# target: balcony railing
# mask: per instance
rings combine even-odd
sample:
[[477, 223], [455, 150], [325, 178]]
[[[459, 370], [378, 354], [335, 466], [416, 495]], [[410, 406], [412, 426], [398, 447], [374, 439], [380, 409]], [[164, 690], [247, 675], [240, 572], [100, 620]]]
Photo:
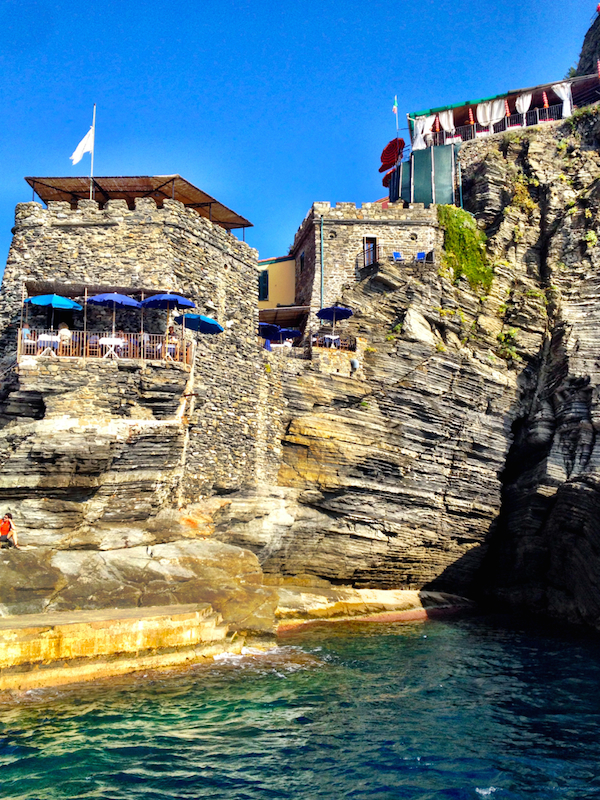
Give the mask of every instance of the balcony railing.
[[190, 365], [193, 359], [193, 341], [186, 338], [144, 333], [116, 333], [73, 330], [69, 331], [34, 329], [18, 329], [18, 358], [26, 356], [57, 358], [130, 359], [183, 363]]
[[311, 343], [313, 348], [319, 348], [334, 349], [348, 351], [356, 351], [356, 340], [354, 337], [338, 334], [332, 331], [332, 334], [323, 334], [313, 335]]
[[553, 121], [562, 119], [563, 104], [561, 103], [550, 107], [533, 109], [523, 114], [514, 114], [509, 116], [492, 126], [485, 127], [477, 123], [472, 125], [460, 126], [455, 129], [454, 135], [442, 131], [431, 134], [434, 146], [462, 142], [484, 137], [510, 130], [537, 125], [544, 122]]
[[385, 262], [394, 262], [400, 265], [409, 266], [416, 266], [435, 263], [434, 251], [421, 250], [417, 242], [416, 247], [410, 251], [403, 250], [401, 246], [396, 250], [388, 246], [376, 246], [373, 252], [368, 253], [361, 251], [356, 255], [357, 267], [360, 271], [367, 267], [378, 266]]

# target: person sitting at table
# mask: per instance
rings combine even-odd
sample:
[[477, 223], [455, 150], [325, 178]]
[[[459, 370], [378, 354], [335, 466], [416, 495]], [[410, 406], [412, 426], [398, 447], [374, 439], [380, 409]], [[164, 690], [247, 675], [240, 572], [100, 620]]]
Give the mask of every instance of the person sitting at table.
[[283, 344], [284, 347], [291, 348], [293, 345], [293, 340], [289, 338], [286, 338]]
[[59, 347], [59, 355], [70, 354], [70, 348], [71, 344], [72, 334], [68, 326], [65, 322], [61, 322], [58, 327]]
[[22, 350], [25, 353], [31, 352], [35, 352], [35, 338], [29, 327], [29, 323], [24, 323], [24, 324], [21, 330]]
[[167, 336], [168, 342], [172, 344], [174, 344], [178, 342], [178, 338], [179, 338], [176, 333], [173, 325], [170, 325], [168, 329]]

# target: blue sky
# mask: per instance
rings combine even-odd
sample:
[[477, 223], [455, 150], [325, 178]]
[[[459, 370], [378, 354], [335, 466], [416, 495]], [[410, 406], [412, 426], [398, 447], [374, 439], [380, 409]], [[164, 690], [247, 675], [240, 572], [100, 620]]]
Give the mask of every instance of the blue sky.
[[0, 0], [0, 159], [0, 265], [5, 264], [16, 203], [32, 199], [23, 176], [89, 175], [89, 154], [74, 168], [68, 158], [90, 126], [93, 102], [97, 103], [95, 175], [180, 174], [254, 223], [245, 238], [265, 258], [286, 254], [296, 229], [314, 200], [370, 202], [385, 194], [378, 171], [380, 150], [394, 136], [393, 97], [398, 96], [400, 125], [408, 111], [485, 96], [561, 78], [577, 59], [597, 3], [578, 0], [521, 1], [427, 0], [412, 4], [378, 0], [326, 0], [320, 3], [255, 0], [155, 0], [85, 3], [45, 0]]

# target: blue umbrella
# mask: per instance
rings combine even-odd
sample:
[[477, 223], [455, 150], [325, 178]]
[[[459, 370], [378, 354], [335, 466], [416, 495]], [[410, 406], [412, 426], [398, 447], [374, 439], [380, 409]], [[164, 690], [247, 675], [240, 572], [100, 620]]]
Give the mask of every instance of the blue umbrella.
[[258, 328], [258, 333], [262, 338], [271, 340], [274, 339], [278, 339], [280, 330], [279, 326], [274, 324], [264, 323], [259, 323]]
[[333, 331], [335, 331], [335, 325], [337, 321], [345, 320], [353, 315], [353, 311], [349, 308], [340, 306], [333, 306], [320, 309], [316, 314], [317, 317], [323, 320], [328, 320], [332, 322]]
[[82, 310], [82, 306], [78, 303], [70, 299], [54, 294], [35, 296], [26, 299], [24, 303], [29, 303], [35, 305], [48, 307], [52, 307], [52, 319], [51, 326], [53, 329], [54, 321], [54, 309]]
[[141, 308], [141, 303], [131, 297], [114, 292], [95, 295], [88, 298], [87, 302], [95, 305], [108, 306], [112, 305], [113, 309], [112, 330], [113, 338], [115, 333], [115, 315], [116, 305], [126, 307]]
[[280, 340], [287, 339], [295, 339], [302, 336], [302, 332], [296, 329], [280, 328], [279, 334]]
[[172, 293], [160, 293], [147, 298], [141, 302], [144, 308], [166, 309], [175, 308], [195, 308], [195, 303], [192, 301], [182, 296]]
[[333, 325], [335, 326], [336, 321], [345, 320], [353, 315], [353, 311], [347, 307], [337, 306], [323, 308], [316, 313], [316, 316], [321, 319], [332, 321]]
[[181, 315], [174, 318], [175, 322], [182, 325], [183, 327], [200, 333], [213, 334], [217, 334], [225, 330], [216, 320], [206, 316], [192, 313], [192, 314]]
[[34, 296], [26, 299], [24, 303], [30, 303], [36, 305], [61, 309], [82, 310], [82, 306], [78, 303], [70, 299], [54, 294], [47, 294], [49, 295]]

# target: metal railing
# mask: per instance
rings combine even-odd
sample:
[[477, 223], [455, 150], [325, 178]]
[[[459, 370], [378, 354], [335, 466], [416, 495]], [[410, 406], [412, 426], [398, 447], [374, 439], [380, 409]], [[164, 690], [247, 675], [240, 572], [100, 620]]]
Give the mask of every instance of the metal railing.
[[397, 250], [392, 247], [386, 246], [376, 246], [376, 260], [366, 263], [365, 254], [362, 250], [356, 255], [357, 266], [359, 270], [372, 266], [378, 266], [387, 261], [392, 261], [398, 264], [407, 266], [427, 264], [431, 264], [435, 263], [434, 251], [426, 251], [420, 250], [418, 244], [409, 251], [404, 250], [399, 246]]
[[530, 110], [524, 114], [516, 113], [505, 117], [499, 122], [491, 126], [481, 126], [478, 122], [472, 125], [458, 126], [455, 130], [454, 135], [441, 131], [431, 134], [433, 142], [436, 146], [472, 140], [476, 138], [483, 138], [490, 135], [504, 132], [508, 130], [537, 125], [544, 122], [562, 119], [563, 103], [544, 108], [538, 108]]
[[330, 334], [325, 334], [321, 333], [312, 336], [311, 344], [313, 349], [317, 348], [334, 349], [348, 351], [356, 351], [356, 339], [350, 336], [346, 336], [342, 334], [337, 334], [333, 332]]
[[378, 266], [380, 259], [384, 255], [382, 246], [376, 245], [369, 245], [370, 247], [362, 249], [357, 256], [357, 260], [359, 268], [363, 268], [373, 266]]
[[131, 359], [191, 364], [193, 359], [193, 342], [186, 338], [144, 333], [119, 333], [75, 330], [29, 329], [18, 330], [18, 343], [17, 358], [28, 356], [61, 358]]

